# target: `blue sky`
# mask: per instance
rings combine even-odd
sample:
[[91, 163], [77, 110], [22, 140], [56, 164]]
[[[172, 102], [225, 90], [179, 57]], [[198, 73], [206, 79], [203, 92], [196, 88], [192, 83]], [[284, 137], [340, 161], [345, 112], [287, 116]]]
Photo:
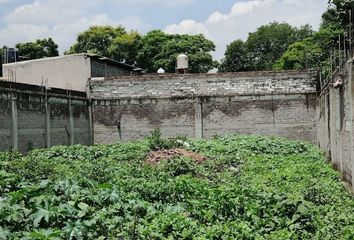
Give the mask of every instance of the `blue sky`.
[[153, 29], [161, 29], [169, 33], [187, 33], [191, 34], [202, 33], [215, 42], [217, 48], [213, 55], [218, 59], [222, 58], [227, 44], [236, 39], [245, 39], [248, 33], [255, 30], [259, 26], [273, 21], [288, 22], [296, 27], [308, 23], [316, 30], [320, 23], [320, 17], [327, 7], [327, 0], [173, 0], [56, 0], [0, 0], [0, 45], [14, 46], [17, 42], [32, 41], [39, 38], [52, 37], [59, 45], [61, 52], [67, 50], [74, 41], [78, 33], [93, 25], [99, 25], [110, 24], [114, 25], [121, 24], [127, 27], [144, 33]]

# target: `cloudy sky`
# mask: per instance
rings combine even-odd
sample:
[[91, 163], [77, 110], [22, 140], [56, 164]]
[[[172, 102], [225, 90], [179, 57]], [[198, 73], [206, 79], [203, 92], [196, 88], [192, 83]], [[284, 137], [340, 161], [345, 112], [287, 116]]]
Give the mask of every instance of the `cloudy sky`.
[[320, 23], [320, 17], [327, 7], [327, 0], [0, 0], [0, 45], [14, 46], [17, 42], [32, 41], [39, 38], [51, 37], [58, 43], [61, 52], [67, 50], [75, 40], [78, 33], [93, 25], [114, 24], [121, 24], [130, 29], [138, 30], [143, 33], [153, 29], [161, 29], [169, 33], [202, 33], [215, 42], [217, 49], [214, 55], [217, 59], [222, 58], [226, 45], [237, 38], [245, 39], [248, 33], [255, 30], [259, 26], [274, 21], [284, 21], [296, 26], [308, 23], [316, 30]]

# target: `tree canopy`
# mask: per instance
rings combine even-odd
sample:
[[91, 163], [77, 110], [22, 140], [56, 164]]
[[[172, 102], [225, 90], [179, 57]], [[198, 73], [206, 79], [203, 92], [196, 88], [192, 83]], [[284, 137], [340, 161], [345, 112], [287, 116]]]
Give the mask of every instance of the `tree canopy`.
[[108, 56], [119, 61], [127, 63], [132, 65], [137, 64], [137, 55], [141, 46], [141, 37], [139, 33], [135, 31], [131, 31], [133, 32], [123, 34], [119, 36], [116, 37], [112, 42], [112, 43], [108, 49]]
[[45, 57], [51, 57], [58, 56], [59, 54], [58, 49], [58, 45], [50, 38], [46, 39], [39, 39], [33, 42], [19, 43], [15, 45], [21, 60], [26, 60], [37, 59]]
[[175, 72], [176, 56], [181, 53], [187, 53], [190, 60], [190, 72], [205, 72], [217, 66], [217, 62], [213, 60], [212, 56], [210, 52], [215, 50], [215, 46], [213, 42], [207, 39], [202, 35], [173, 35], [165, 33], [159, 30], [153, 30], [142, 36], [136, 31], [127, 32], [124, 27], [120, 26], [116, 27], [106, 26], [96, 26], [89, 29], [79, 35], [76, 42], [67, 53], [69, 54], [76, 53], [91, 52], [123, 62], [136, 65], [150, 72], [156, 72], [160, 67], [164, 68], [167, 72]]
[[[330, 2], [330, 6], [322, 16], [322, 23], [319, 30], [312, 35], [305, 39], [297, 42], [289, 46], [287, 50], [278, 61], [274, 68], [279, 69], [294, 69], [317, 68], [322, 68], [324, 75], [328, 74], [331, 64], [329, 59], [332, 51], [334, 52], [334, 56], [341, 57], [340, 51], [333, 51], [333, 49], [337, 48], [339, 43], [340, 38], [339, 35], [343, 35], [347, 26], [348, 16], [345, 14], [350, 6], [354, 1], [338, 1], [334, 0]], [[343, 42], [342, 38], [341, 42]]]
[[222, 71], [237, 71], [260, 70], [272, 70], [276, 62], [288, 48], [288, 46], [297, 41], [305, 39], [313, 34], [311, 27], [307, 25], [297, 28], [285, 23], [272, 22], [272, 23], [259, 27], [255, 32], [250, 33], [246, 41], [238, 40], [231, 43], [226, 49], [225, 56], [219, 69]]
[[250, 58], [248, 52], [247, 46], [246, 45], [242, 40], [239, 39], [229, 44], [225, 53], [225, 57], [222, 61], [221, 66], [220, 64], [219, 70], [223, 72], [232, 72], [247, 71], [251, 69], [250, 62]]
[[156, 72], [160, 67], [164, 68], [167, 72], [174, 72], [176, 65], [176, 59], [179, 54], [184, 53], [188, 54], [190, 67], [190, 71], [194, 73], [205, 72], [217, 66], [217, 63], [213, 59], [210, 52], [215, 50], [215, 46], [213, 42], [207, 39], [202, 35], [173, 35], [167, 34], [161, 31], [151, 31], [142, 38], [142, 43], [143, 47], [138, 54], [138, 62], [140, 66], [146, 69], [150, 72]]
[[109, 48], [111, 47], [112, 43], [116, 38], [121, 36], [127, 33], [124, 27], [120, 26], [114, 27], [106, 25], [108, 26], [92, 26], [87, 30], [79, 34], [76, 41], [73, 46], [71, 46], [67, 54], [82, 53], [93, 53], [108, 57], [109, 57]]

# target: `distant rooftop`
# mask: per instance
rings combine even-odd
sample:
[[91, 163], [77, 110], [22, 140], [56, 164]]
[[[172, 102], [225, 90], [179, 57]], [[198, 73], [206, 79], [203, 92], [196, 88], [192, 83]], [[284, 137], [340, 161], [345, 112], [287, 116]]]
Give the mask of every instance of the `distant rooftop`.
[[28, 63], [39, 62], [43, 62], [49, 60], [62, 59], [74, 57], [78, 57], [82, 56], [86, 58], [90, 58], [94, 59], [114, 65], [119, 67], [125, 69], [132, 71], [141, 72], [145, 70], [141, 68], [140, 68], [121, 62], [105, 57], [96, 54], [88, 53], [82, 53], [78, 54], [73, 54], [61, 56], [36, 59], [22, 61], [11, 63], [5, 64], [3, 64], [7, 66], [16, 65], [23, 65]]

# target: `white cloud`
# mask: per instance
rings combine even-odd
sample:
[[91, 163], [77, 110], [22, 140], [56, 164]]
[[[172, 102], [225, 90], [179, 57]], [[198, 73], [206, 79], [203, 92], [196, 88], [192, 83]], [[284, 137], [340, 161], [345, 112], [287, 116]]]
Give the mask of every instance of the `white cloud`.
[[217, 48], [214, 56], [219, 59], [222, 58], [227, 44], [236, 39], [246, 39], [249, 32], [255, 31], [258, 27], [273, 21], [283, 22], [287, 22], [295, 26], [309, 24], [316, 28], [319, 26], [321, 15], [325, 10], [327, 5], [326, 1], [310, 0], [247, 0], [249, 1], [236, 2], [232, 7], [229, 12], [223, 13], [217, 11], [213, 13], [204, 21], [199, 22], [190, 19], [181, 21], [180, 23], [167, 26], [164, 30], [169, 33], [187, 33], [192, 34], [203, 33], [216, 43]]
[[171, 33], [177, 33], [190, 34], [201, 33], [205, 35], [207, 37], [211, 37], [209, 32], [206, 26], [202, 23], [197, 23], [196, 21], [192, 20], [184, 20], [178, 24], [174, 24], [170, 25], [165, 28], [165, 31]]
[[116, 3], [121, 4], [138, 4], [145, 5], [158, 4], [169, 7], [184, 6], [186, 6], [196, 1], [194, 0], [106, 0], [106, 2], [112, 4]]
[[[59, 45], [60, 52], [67, 50], [74, 42], [78, 34], [93, 25], [117, 25], [121, 24], [125, 26], [129, 29], [135, 29], [141, 31], [145, 31], [150, 26], [138, 17], [134, 16], [128, 18], [114, 19], [110, 18], [105, 14], [92, 14], [91, 10], [96, 7], [100, 6], [103, 2], [86, 0], [36, 0], [31, 3], [25, 4], [18, 7], [4, 17], [6, 27], [0, 28], [0, 45], [14, 46], [15, 43], [20, 42], [33, 41], [39, 38], [43, 38], [52, 37]], [[131, 1], [141, 1], [139, 0], [128, 0]], [[121, 1], [128, 1], [126, 0], [118, 0]], [[157, 0], [149, 0], [152, 1], [159, 1]]]
[[[172, 11], [176, 7], [185, 7], [198, 0], [177, 0], [173, 1], [161, 0], [57, 0], [32, 0], [31, 2], [18, 6], [0, 20], [0, 46], [4, 45], [13, 46], [16, 42], [32, 41], [39, 38], [52, 37], [59, 45], [61, 52], [67, 50], [74, 42], [78, 33], [86, 30], [89, 26], [109, 24], [115, 25], [122, 24], [128, 28], [144, 32], [150, 30], [151, 26], [137, 15], [141, 13], [139, 9], [150, 6], [160, 5]], [[217, 44], [216, 58], [222, 58], [226, 45], [238, 38], [245, 39], [248, 33], [254, 30], [261, 25], [274, 21], [286, 21], [297, 26], [308, 23], [315, 27], [319, 25], [321, 13], [325, 10], [328, 1], [310, 0], [234, 0], [235, 4], [226, 12], [215, 11], [202, 21], [189, 18], [165, 27], [165, 31], [171, 33], [186, 33], [191, 34], [202, 33]], [[130, 5], [132, 11], [129, 17], [105, 13], [108, 5], [111, 10]], [[9, 2], [14, 0], [0, 0], [0, 4]]]

